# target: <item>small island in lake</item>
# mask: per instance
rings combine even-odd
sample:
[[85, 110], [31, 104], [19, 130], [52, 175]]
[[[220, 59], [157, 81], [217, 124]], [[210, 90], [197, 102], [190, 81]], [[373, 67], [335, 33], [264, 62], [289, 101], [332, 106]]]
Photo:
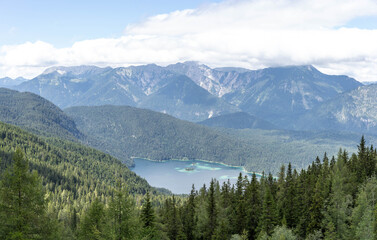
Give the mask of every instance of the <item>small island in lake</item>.
[[196, 163], [191, 163], [191, 167], [186, 167], [185, 170], [187, 171], [191, 171], [195, 170], [195, 167]]

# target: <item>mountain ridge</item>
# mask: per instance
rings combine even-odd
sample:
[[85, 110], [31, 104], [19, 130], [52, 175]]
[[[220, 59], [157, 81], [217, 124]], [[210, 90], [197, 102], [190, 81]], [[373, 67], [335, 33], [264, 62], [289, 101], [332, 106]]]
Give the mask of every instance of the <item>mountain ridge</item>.
[[[22, 91], [29, 91], [40, 95], [51, 101], [62, 108], [74, 106], [119, 105], [126, 105], [145, 108], [166, 113], [182, 119], [195, 122], [202, 121], [208, 118], [228, 113], [243, 111], [262, 119], [269, 121], [278, 127], [285, 129], [294, 120], [324, 102], [335, 97], [339, 94], [352, 90], [363, 85], [354, 79], [345, 76], [327, 75], [322, 73], [311, 65], [297, 66], [276, 67], [257, 70], [251, 70], [236, 68], [228, 68], [212, 69], [206, 65], [195, 62], [187, 62], [173, 64], [163, 67], [153, 64], [138, 66], [111, 68], [101, 68], [89, 66], [65, 67], [56, 67], [48, 69], [42, 74], [13, 88]], [[177, 93], [183, 90], [182, 95], [186, 96], [191, 95], [203, 99], [208, 99], [211, 93], [213, 101], [213, 105], [207, 105], [206, 101], [189, 104]], [[185, 81], [191, 84], [182, 84], [182, 89], [173, 86], [178, 86], [182, 80], [182, 75], [187, 77]], [[172, 79], [176, 79], [177, 83], [172, 83]], [[201, 88], [194, 87], [194, 83]], [[171, 86], [167, 87], [168, 82]]]
[[[352, 91], [341, 94], [335, 98], [325, 102], [299, 118], [294, 124], [295, 124], [294, 128], [298, 128], [304, 130], [309, 130], [314, 128], [324, 130], [330, 129], [351, 131], [356, 132], [360, 132], [364, 134], [377, 134], [377, 84], [368, 85], [362, 86]], [[312, 121], [312, 125], [307, 125], [308, 119]]]
[[347, 147], [352, 150], [349, 146], [354, 146], [359, 139], [360, 134], [336, 133], [325, 132], [321, 133], [307, 132], [295, 132], [276, 130], [246, 129], [216, 129], [181, 120], [165, 114], [145, 109], [140, 109], [128, 106], [114, 106], [107, 105], [101, 106], [72, 107], [64, 110], [75, 121], [80, 131], [87, 136], [89, 145], [123, 160], [127, 160], [127, 164], [132, 164], [130, 157], [137, 157], [157, 160], [180, 159], [200, 159], [211, 161], [220, 162], [234, 166], [244, 166], [248, 171], [265, 172], [270, 171], [276, 173], [282, 163], [287, 164], [291, 162], [293, 166], [303, 168], [312, 161], [311, 156], [326, 153], [330, 155], [335, 155], [340, 147]]
[[82, 134], [76, 127], [76, 123], [60, 109], [52, 103], [36, 94], [26, 92], [22, 93], [17, 91], [5, 88], [0, 88], [0, 121], [18, 126], [24, 129], [43, 136], [52, 137], [62, 137], [60, 138], [76, 141], [84, 136]]

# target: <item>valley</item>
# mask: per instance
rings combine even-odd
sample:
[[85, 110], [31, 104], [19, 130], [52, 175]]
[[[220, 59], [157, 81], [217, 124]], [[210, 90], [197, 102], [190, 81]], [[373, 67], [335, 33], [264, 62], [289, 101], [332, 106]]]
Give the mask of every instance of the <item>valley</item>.
[[[40, 176], [43, 187], [48, 195], [48, 213], [57, 215], [51, 225], [57, 228], [54, 232], [67, 239], [83, 234], [88, 215], [93, 207], [102, 206], [106, 218], [117, 214], [114, 199], [120, 197], [128, 207], [134, 230], [129, 236], [148, 236], [150, 230], [159, 239], [169, 239], [163, 235], [171, 230], [145, 227], [145, 208], [158, 209], [159, 224], [180, 229], [187, 224], [188, 208], [202, 223], [192, 223], [197, 227], [206, 226], [207, 214], [203, 206], [215, 200], [222, 221], [233, 221], [236, 217], [244, 222], [253, 221], [252, 216], [259, 216], [249, 228], [239, 223], [240, 229], [227, 228], [225, 235], [240, 235], [242, 229], [249, 229], [251, 236], [257, 234], [253, 226], [266, 224], [260, 212], [251, 213], [253, 208], [267, 210], [268, 197], [275, 200], [274, 208], [296, 229], [300, 229], [299, 236], [311, 235], [310, 224], [302, 228], [290, 214], [296, 214], [293, 209], [286, 213], [282, 206], [287, 204], [291, 207], [305, 206], [300, 211], [309, 212], [317, 198], [319, 189], [330, 184], [337, 187], [334, 177], [349, 175], [355, 187], [375, 172], [376, 144], [374, 107], [377, 103], [375, 85], [364, 86], [349, 77], [324, 75], [311, 66], [272, 68], [254, 71], [234, 68], [212, 69], [198, 63], [189, 62], [163, 67], [152, 65], [123, 68], [101, 68], [90, 66], [66, 67], [54, 67], [35, 78], [11, 87], [25, 92], [0, 87], [0, 128], [0, 175], [7, 176], [8, 170], [17, 167], [12, 161], [24, 153], [33, 173]], [[224, 230], [228, 223], [217, 223], [216, 231]], [[107, 228], [114, 232], [115, 220], [109, 220]], [[348, 193], [360, 197], [354, 188], [349, 188]], [[166, 215], [178, 210], [182, 212], [182, 216]], [[238, 208], [248, 209], [248, 219]], [[296, 217], [306, 222], [308, 213]], [[281, 216], [276, 212], [271, 214], [277, 222]], [[335, 198], [323, 188], [331, 202]], [[207, 234], [204, 230], [197, 233], [199, 238]], [[203, 204], [190, 207], [190, 201]], [[244, 205], [245, 199], [256, 201]], [[181, 221], [173, 224], [172, 216]], [[0, 198], [5, 195], [0, 186]], [[373, 146], [365, 147], [366, 141]], [[0, 181], [7, 183], [7, 177]]]
[[[372, 145], [376, 143], [373, 130], [375, 119], [373, 114], [361, 113], [349, 107], [368, 104], [370, 109], [373, 107], [374, 85], [365, 86], [353, 79], [346, 76], [335, 76], [323, 74], [311, 65], [269, 68], [258, 70], [250, 70], [238, 68], [211, 68], [197, 62], [183, 62], [162, 67], [154, 64], [116, 68], [88, 66], [64, 67], [53, 67], [45, 70], [41, 75], [11, 87], [15, 89], [33, 92], [52, 101], [32, 100], [36, 103], [31, 105], [33, 110], [21, 109], [3, 109], [3, 121], [16, 125], [45, 136], [56, 136], [58, 131], [62, 138], [83, 143], [117, 157], [128, 166], [134, 166], [133, 158], [148, 158], [158, 160], [181, 159], [202, 159], [221, 162], [235, 166], [241, 166], [249, 171], [277, 173], [281, 164], [291, 163], [297, 169], [305, 168], [314, 160], [312, 156], [322, 156], [325, 152], [330, 156], [336, 155], [339, 148], [348, 149], [351, 153], [356, 151], [355, 147], [361, 135], [365, 136]], [[2, 90], [9, 96], [3, 98], [3, 105], [15, 105], [19, 98], [37, 99], [36, 95], [25, 94]], [[39, 116], [51, 116], [50, 123], [45, 124], [33, 119], [32, 115]], [[351, 99], [350, 94], [359, 101], [348, 103], [346, 99]], [[332, 113], [337, 116], [348, 116], [342, 119], [333, 117]], [[344, 109], [338, 114], [335, 109]], [[24, 118], [19, 118], [16, 114], [21, 114]], [[64, 108], [64, 114], [59, 108]], [[21, 111], [10, 115], [14, 111]]]
[[377, 240], [377, 0], [347, 1], [284, 0], [204, 0], [155, 1], [0, 1], [0, 240]]

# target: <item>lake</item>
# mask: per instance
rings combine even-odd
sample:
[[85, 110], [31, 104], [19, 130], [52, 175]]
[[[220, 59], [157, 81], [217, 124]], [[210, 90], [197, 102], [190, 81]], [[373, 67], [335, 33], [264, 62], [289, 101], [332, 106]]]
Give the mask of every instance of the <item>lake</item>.
[[221, 164], [208, 162], [197, 160], [180, 161], [178, 160], [169, 160], [160, 162], [137, 158], [134, 158], [135, 165], [136, 166], [130, 169], [140, 176], [146, 179], [151, 186], [156, 187], [160, 187], [168, 189], [175, 194], [189, 194], [194, 183], [196, 190], [202, 187], [204, 183], [208, 186], [212, 178], [216, 178], [221, 184], [229, 179], [230, 179], [231, 183], [236, 183], [238, 176], [241, 171], [243, 175], [247, 174], [251, 177], [251, 174], [244, 171], [243, 168], [237, 167], [233, 167]]

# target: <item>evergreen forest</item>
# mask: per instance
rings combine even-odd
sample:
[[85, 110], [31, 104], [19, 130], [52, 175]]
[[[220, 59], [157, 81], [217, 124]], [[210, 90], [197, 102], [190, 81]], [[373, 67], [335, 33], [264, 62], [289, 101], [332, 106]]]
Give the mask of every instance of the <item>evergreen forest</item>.
[[118, 160], [96, 150], [71, 142], [50, 138], [41, 138], [18, 128], [7, 124], [0, 124], [1, 179], [0, 184], [0, 239], [7, 239], [204, 239], [377, 239], [377, 186], [376, 169], [377, 153], [373, 146], [367, 146], [363, 136], [360, 141], [357, 153], [351, 155], [344, 149], [340, 149], [336, 157], [328, 157], [325, 152], [322, 158], [317, 157], [307, 169], [295, 170], [291, 164], [281, 166], [277, 178], [269, 173], [258, 179], [254, 173], [251, 178], [240, 175], [236, 184], [225, 183], [221, 186], [216, 179], [197, 188], [193, 186], [192, 191], [186, 195], [175, 196], [166, 191], [154, 189], [144, 180], [135, 175]]

